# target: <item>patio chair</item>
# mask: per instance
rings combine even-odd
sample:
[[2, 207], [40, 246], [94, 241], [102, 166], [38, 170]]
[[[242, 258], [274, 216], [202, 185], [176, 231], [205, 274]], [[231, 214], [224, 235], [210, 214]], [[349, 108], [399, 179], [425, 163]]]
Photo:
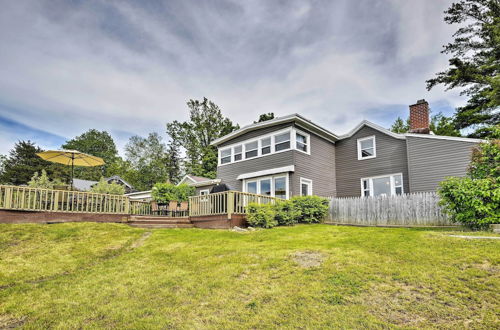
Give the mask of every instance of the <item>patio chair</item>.
[[170, 215], [173, 216], [177, 211], [178, 205], [178, 201], [169, 201], [168, 208], [168, 212], [170, 212]]
[[180, 203], [180, 207], [179, 210], [181, 214], [181, 216], [185, 216], [187, 215], [188, 207], [189, 203], [186, 201], [184, 201]]
[[155, 201], [151, 201], [151, 206], [152, 214], [155, 215], [160, 215], [160, 210], [157, 202]]

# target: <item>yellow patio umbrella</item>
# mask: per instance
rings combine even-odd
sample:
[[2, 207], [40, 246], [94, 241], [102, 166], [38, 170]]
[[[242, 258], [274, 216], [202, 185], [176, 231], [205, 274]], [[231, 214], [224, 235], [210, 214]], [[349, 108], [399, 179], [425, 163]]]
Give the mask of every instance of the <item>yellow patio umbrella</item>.
[[73, 189], [74, 166], [83, 166], [90, 167], [104, 165], [105, 163], [102, 158], [83, 153], [76, 150], [50, 150], [42, 152], [36, 154], [43, 159], [51, 162], [58, 163], [66, 165], [71, 165], [71, 189]]

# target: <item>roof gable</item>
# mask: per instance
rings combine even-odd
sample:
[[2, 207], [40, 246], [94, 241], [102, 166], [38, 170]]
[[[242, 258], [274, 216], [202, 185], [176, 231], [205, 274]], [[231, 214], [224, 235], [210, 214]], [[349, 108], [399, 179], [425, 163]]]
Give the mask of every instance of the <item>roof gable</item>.
[[397, 139], [405, 139], [405, 135], [401, 134], [395, 133], [383, 127], [366, 120], [364, 120], [361, 122], [353, 129], [350, 132], [339, 137], [340, 140], [352, 137], [355, 133], [356, 133], [361, 129], [366, 126], [376, 130], [384, 134], [388, 135]]
[[222, 137], [213, 141], [211, 145], [217, 146], [223, 143], [231, 140], [246, 133], [256, 130], [268, 127], [279, 125], [285, 123], [297, 123], [301, 128], [309, 131], [332, 142], [338, 140], [338, 136], [326, 129], [318, 125], [302, 116], [298, 114], [293, 114], [281, 117], [280, 117], [262, 122], [250, 124], [245, 126]]

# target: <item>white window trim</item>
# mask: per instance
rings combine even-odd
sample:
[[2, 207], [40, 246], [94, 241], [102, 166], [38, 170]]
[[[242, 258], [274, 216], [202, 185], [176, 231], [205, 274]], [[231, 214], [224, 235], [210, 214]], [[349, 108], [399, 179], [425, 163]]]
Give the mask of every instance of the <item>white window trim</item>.
[[[295, 127], [287, 127], [287, 128], [276, 131], [263, 135], [221, 147], [218, 150], [218, 166], [223, 166], [248, 160], [255, 159], [283, 152], [292, 151], [298, 151], [302, 153], [310, 154], [311, 150], [310, 134], [304, 132], [304, 131], [296, 129]], [[275, 150], [275, 141], [274, 136], [282, 134], [287, 132], [291, 133], [290, 134], [290, 148], [278, 151]], [[303, 151], [296, 148], [296, 134], [297, 132], [304, 135], [308, 137], [308, 151], [307, 153]], [[257, 152], [257, 156], [246, 159], [246, 151], [245, 144], [249, 143], [257, 141], [258, 145]], [[261, 140], [270, 137], [271, 139], [271, 152], [267, 154], [262, 155], [262, 145]], [[221, 150], [231, 149], [231, 162], [223, 164], [221, 162]], [[242, 159], [237, 161], [234, 160], [234, 154], [235, 156], [234, 148], [240, 145], [242, 146]]]
[[[375, 135], [374, 135], [366, 137], [357, 139], [357, 150], [358, 160], [362, 160], [371, 159], [376, 157], [376, 139]], [[373, 139], [373, 152], [374, 154], [372, 156], [362, 157], [361, 148], [361, 142], [366, 140], [370, 140]]]
[[300, 188], [299, 193], [300, 191], [300, 196], [303, 196], [302, 191], [302, 184], [306, 184], [308, 185], [308, 189], [307, 196], [312, 196], [313, 194], [313, 182], [312, 180], [301, 177], [300, 178]]
[[[294, 149], [299, 152], [310, 155], [311, 153], [311, 145], [310, 134], [298, 129], [294, 129], [293, 137], [293, 141]], [[297, 133], [305, 136], [307, 141], [306, 146], [307, 146], [307, 150], [306, 152], [299, 149], [297, 147], [296, 135]]]
[[205, 195], [208, 195], [210, 191], [209, 189], [204, 189], [199, 191], [199, 195], [202, 196], [203, 194], [201, 193], [205, 193]]
[[360, 181], [361, 193], [361, 197], [365, 197], [364, 194], [364, 190], [363, 181], [368, 180], [369, 184], [369, 189], [370, 195], [367, 197], [373, 197], [373, 179], [381, 178], [386, 177], [390, 177], [391, 192], [391, 196], [395, 196], [396, 194], [396, 188], [395, 183], [394, 176], [400, 175], [401, 177], [401, 190], [403, 195], [404, 193], [404, 178], [402, 173], [392, 173], [394, 174], [389, 174], [376, 176], [361, 178]]
[[270, 176], [257, 177], [246, 179], [243, 180], [243, 192], [247, 192], [247, 183], [254, 182], [258, 183], [257, 184], [257, 194], [260, 194], [260, 181], [263, 180], [270, 179], [271, 181], [271, 196], [275, 198], [275, 185], [274, 183], [275, 179], [280, 178], [286, 178], [286, 196], [285, 200], [290, 198], [289, 185], [289, 173], [281, 173], [283, 174], [279, 174]]

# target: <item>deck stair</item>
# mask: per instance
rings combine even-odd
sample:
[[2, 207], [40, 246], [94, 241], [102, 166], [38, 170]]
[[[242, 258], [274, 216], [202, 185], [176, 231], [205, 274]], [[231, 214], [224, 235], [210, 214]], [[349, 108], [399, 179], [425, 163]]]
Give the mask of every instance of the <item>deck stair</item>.
[[175, 217], [159, 216], [150, 215], [146, 216], [131, 216], [128, 224], [134, 227], [147, 228], [192, 228], [193, 225], [188, 217]]

